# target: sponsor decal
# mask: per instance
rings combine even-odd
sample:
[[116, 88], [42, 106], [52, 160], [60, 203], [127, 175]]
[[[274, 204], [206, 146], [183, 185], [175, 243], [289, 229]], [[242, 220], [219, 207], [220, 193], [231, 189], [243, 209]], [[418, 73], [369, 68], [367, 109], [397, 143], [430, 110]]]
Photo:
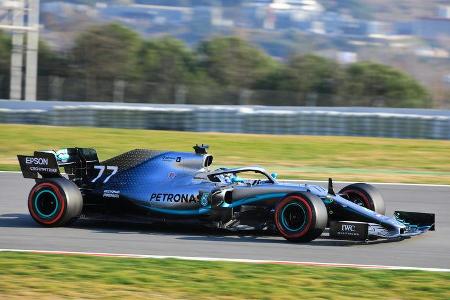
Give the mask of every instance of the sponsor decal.
[[31, 167], [30, 166], [29, 170], [34, 172], [38, 172], [53, 173], [58, 173], [58, 169], [54, 168], [38, 167], [33, 167], [35, 166]]
[[97, 176], [93, 179], [92, 178], [91, 182], [94, 183], [104, 174], [105, 170], [113, 171], [103, 180], [103, 184], [107, 183], [110, 178], [118, 172], [118, 166], [110, 166], [96, 165], [98, 166], [94, 166], [94, 169], [100, 170]]
[[168, 175], [169, 180], [170, 179], [174, 179], [176, 177], [176, 173], [174, 172], [169, 172]]
[[341, 230], [344, 232], [355, 232], [356, 230], [356, 226], [351, 224], [342, 224], [341, 226]]
[[355, 232], [339, 232], [339, 230], [336, 234], [339, 236], [353, 236], [358, 237], [359, 235], [359, 233]]
[[120, 191], [116, 190], [104, 190], [103, 193], [103, 197], [106, 198], [119, 198], [120, 196]]
[[26, 157], [25, 160], [26, 164], [31, 165], [29, 164], [36, 165], [48, 165], [48, 158], [29, 157], [28, 157]]
[[176, 160], [176, 158], [171, 156], [163, 156], [162, 159], [164, 161], [169, 161]]
[[177, 162], [181, 162], [181, 157], [165, 156], [163, 156], [162, 159], [164, 161], [171, 161], [175, 160]]
[[59, 173], [59, 169], [53, 153], [45, 152], [38, 152], [35, 156], [31, 156], [19, 155], [17, 156], [19, 160], [20, 166], [23, 174], [25, 178], [38, 178], [38, 173], [45, 173], [50, 174], [54, 173], [57, 174]]
[[361, 222], [347, 222], [343, 221], [339, 222], [332, 221], [330, 224], [330, 237], [338, 239], [359, 240], [366, 240], [368, 237], [368, 224]]
[[170, 202], [189, 203], [198, 202], [198, 200], [196, 196], [192, 194], [183, 194], [163, 193], [152, 193], [149, 201], [152, 202]]
[[209, 193], [206, 192], [202, 194], [200, 198], [200, 205], [204, 207], [208, 205]]

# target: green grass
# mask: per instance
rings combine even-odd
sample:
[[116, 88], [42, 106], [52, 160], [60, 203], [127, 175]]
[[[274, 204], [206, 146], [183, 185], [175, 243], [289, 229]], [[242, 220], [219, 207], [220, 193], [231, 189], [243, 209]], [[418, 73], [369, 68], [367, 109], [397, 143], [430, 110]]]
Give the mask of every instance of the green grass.
[[0, 125], [0, 170], [19, 170], [15, 154], [31, 154], [34, 150], [53, 149], [75, 146], [96, 148], [102, 160], [135, 148], [144, 148], [162, 150], [166, 149], [185, 151], [191, 151], [194, 143], [206, 143], [211, 146], [210, 151], [215, 157], [215, 165], [237, 166], [250, 165], [258, 165], [279, 173], [280, 178], [319, 179], [323, 180], [330, 176], [337, 180], [450, 184], [450, 141], [350, 137], [257, 135], [140, 130], [79, 127], [63, 127], [16, 125]]
[[0, 299], [21, 298], [41, 299], [46, 298], [82, 298], [109, 299], [113, 298], [152, 299], [158, 298], [174, 299], [357, 299], [450, 299], [450, 273], [413, 271], [375, 270], [365, 270], [349, 268], [314, 267], [222, 262], [208, 262], [167, 259], [139, 259], [33, 254], [5, 252], [0, 254]]

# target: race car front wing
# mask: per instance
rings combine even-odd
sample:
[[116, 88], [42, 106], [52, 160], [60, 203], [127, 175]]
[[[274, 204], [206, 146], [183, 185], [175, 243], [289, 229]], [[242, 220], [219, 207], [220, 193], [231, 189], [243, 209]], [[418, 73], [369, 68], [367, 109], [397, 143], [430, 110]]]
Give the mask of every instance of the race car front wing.
[[345, 221], [331, 222], [330, 227], [330, 238], [339, 239], [363, 241], [380, 238], [385, 239], [397, 239], [406, 238], [422, 234], [428, 231], [435, 231], [435, 215], [430, 213], [423, 213], [399, 211], [395, 211], [393, 218], [399, 225], [389, 226], [372, 223], [351, 221]]

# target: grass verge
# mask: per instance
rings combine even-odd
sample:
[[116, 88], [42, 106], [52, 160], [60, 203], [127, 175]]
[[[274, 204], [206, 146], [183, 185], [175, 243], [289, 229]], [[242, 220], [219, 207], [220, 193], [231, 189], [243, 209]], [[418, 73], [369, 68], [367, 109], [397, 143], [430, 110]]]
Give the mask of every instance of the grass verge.
[[450, 141], [351, 137], [305, 136], [287, 136], [160, 131], [78, 127], [61, 127], [26, 125], [0, 125], [0, 170], [19, 170], [15, 154], [27, 154], [40, 149], [56, 149], [74, 146], [96, 148], [101, 160], [135, 148], [162, 149], [191, 151], [194, 143], [206, 143], [211, 146], [210, 151], [215, 157], [215, 165], [237, 166], [250, 165], [261, 165], [271, 171], [279, 172], [280, 178], [317, 179], [323, 180], [330, 176], [337, 180], [450, 184]]
[[33, 254], [5, 252], [0, 254], [0, 298], [5, 299], [23, 298], [44, 299], [64, 298], [109, 299], [115, 298], [150, 299], [310, 299], [450, 299], [450, 274], [435, 272], [384, 270], [365, 270], [349, 268], [311, 267], [223, 262], [208, 262], [167, 259], [139, 259]]

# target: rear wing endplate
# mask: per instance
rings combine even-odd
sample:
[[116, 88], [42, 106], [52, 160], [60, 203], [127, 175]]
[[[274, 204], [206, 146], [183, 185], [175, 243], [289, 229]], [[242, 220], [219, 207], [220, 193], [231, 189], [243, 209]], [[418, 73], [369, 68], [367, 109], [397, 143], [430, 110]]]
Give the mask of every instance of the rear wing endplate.
[[19, 161], [20, 167], [24, 178], [29, 178], [36, 179], [40, 178], [59, 177], [61, 176], [55, 154], [51, 152], [45, 152], [35, 151], [33, 156], [21, 155], [17, 156]]

